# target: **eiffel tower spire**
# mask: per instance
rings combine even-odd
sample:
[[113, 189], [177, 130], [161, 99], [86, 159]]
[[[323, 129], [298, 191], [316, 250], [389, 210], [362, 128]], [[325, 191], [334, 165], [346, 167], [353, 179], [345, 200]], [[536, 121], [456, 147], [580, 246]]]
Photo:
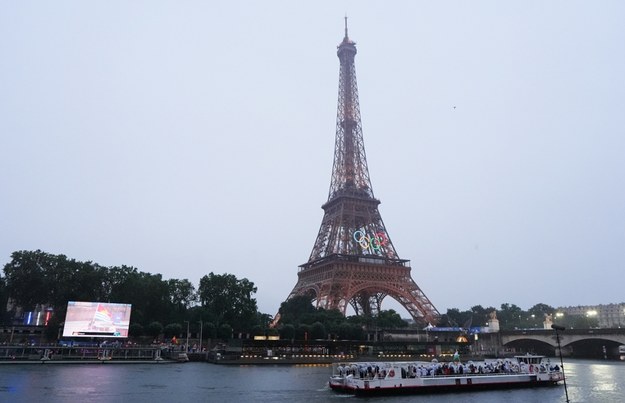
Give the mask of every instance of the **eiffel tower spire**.
[[362, 132], [354, 58], [357, 52], [355, 43], [348, 38], [347, 17], [345, 17], [345, 37], [338, 47], [337, 54], [340, 60], [339, 85], [339, 92], [337, 112], [335, 153], [334, 158], [334, 163], [330, 187], [329, 200], [341, 194], [363, 195], [372, 198], [373, 194], [367, 166]]
[[374, 197], [369, 174], [363, 138], [355, 66], [356, 44], [348, 37], [347, 16], [345, 22], [345, 35], [337, 50], [340, 66], [334, 160], [327, 203], [323, 204], [324, 216], [308, 262], [300, 266], [297, 283], [287, 299], [300, 295], [310, 295], [316, 302], [317, 307], [340, 310], [344, 315], [348, 304], [359, 314], [371, 315], [379, 312], [382, 300], [389, 295], [403, 305], [414, 319], [422, 323], [434, 323], [440, 315], [411, 277], [409, 261], [399, 258], [389, 236], [378, 209], [380, 201]]

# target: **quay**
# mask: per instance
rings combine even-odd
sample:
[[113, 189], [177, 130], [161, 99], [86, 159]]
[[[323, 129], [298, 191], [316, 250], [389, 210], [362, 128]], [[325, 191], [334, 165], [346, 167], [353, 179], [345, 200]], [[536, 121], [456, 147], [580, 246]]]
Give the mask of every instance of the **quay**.
[[96, 344], [92, 346], [65, 346], [43, 345], [0, 345], [0, 365], [11, 364], [123, 364], [146, 363], [173, 363], [181, 361], [180, 352], [175, 350], [158, 346], [113, 346], [101, 347]]
[[238, 345], [219, 350], [212, 350], [201, 360], [224, 365], [272, 365], [289, 364], [293, 365], [322, 364], [345, 361], [363, 360], [372, 361], [428, 361], [435, 359], [442, 361], [449, 361], [455, 352], [459, 352], [463, 360], [481, 360], [495, 358], [508, 358], [523, 354], [536, 354], [548, 357], [556, 357], [561, 354], [565, 357], [616, 360], [625, 360], [625, 329], [567, 329], [560, 333], [561, 346], [558, 346], [554, 330], [538, 329], [527, 329], [469, 334], [459, 330], [439, 331], [389, 330], [378, 333], [376, 337], [361, 341], [337, 340], [240, 340]]
[[[275, 340], [231, 339], [226, 343], [214, 340], [201, 350], [192, 347], [185, 351], [184, 345], [159, 344], [139, 344], [115, 342], [102, 343], [40, 344], [33, 343], [17, 344], [0, 344], [0, 364], [97, 364], [203, 362], [221, 365], [328, 365], [332, 363], [360, 360], [378, 361], [448, 361], [457, 351], [464, 360], [483, 360], [489, 358], [504, 358], [527, 353], [555, 357], [561, 354], [567, 357], [618, 360], [625, 360], [625, 329], [568, 329], [560, 334], [561, 352], [558, 348], [555, 333], [544, 329], [525, 329], [468, 335], [460, 331], [415, 331], [394, 329], [382, 332], [367, 340]], [[198, 343], [194, 340], [190, 340], [195, 347]]]

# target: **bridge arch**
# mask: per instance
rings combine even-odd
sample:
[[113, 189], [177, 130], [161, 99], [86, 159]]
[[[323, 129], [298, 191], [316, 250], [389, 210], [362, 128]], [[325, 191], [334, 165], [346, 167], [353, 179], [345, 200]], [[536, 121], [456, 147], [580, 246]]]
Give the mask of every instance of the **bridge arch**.
[[[625, 329], [568, 329], [559, 333], [562, 354], [567, 356], [608, 357], [618, 356], [618, 346], [625, 345]], [[522, 352], [532, 352], [550, 355], [557, 351], [558, 341], [554, 331], [545, 329], [526, 329], [528, 330], [501, 331], [501, 345]]]
[[551, 356], [555, 354], [556, 350], [556, 347], [550, 343], [540, 340], [529, 338], [518, 338], [508, 342], [502, 345], [508, 349], [512, 349], [517, 352], [522, 353], [527, 353], [527, 352], [535, 354]]

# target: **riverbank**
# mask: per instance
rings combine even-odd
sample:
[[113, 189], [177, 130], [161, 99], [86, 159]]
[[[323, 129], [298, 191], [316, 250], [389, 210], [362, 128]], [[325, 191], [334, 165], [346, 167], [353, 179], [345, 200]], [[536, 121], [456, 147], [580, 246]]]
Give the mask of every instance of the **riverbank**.
[[58, 346], [26, 346], [0, 346], [0, 365], [27, 364], [94, 364], [98, 365], [107, 364], [138, 364], [153, 363], [158, 364], [188, 361], [186, 354], [156, 346], [122, 346], [106, 347], [90, 346], [80, 347]]

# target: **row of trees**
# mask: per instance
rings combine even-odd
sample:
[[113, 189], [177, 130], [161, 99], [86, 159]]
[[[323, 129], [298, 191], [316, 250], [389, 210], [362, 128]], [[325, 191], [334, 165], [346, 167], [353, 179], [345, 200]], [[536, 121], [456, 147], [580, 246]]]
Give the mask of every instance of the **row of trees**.
[[[178, 328], [187, 321], [196, 332], [200, 322], [206, 325], [207, 336], [217, 332], [236, 331], [245, 332], [257, 325], [266, 325], [271, 317], [259, 313], [254, 295], [258, 289], [247, 279], [237, 279], [234, 275], [209, 273], [200, 279], [198, 289], [187, 279], [163, 279], [161, 275], [142, 272], [133, 267], [125, 266], [105, 267], [93, 262], [83, 262], [60, 255], [54, 255], [37, 250], [33, 251], [19, 251], [12, 253], [10, 262], [4, 266], [4, 278], [0, 278], [0, 294], [5, 306], [9, 297], [14, 311], [18, 307], [25, 311], [33, 311], [38, 305], [53, 309], [51, 327], [58, 327], [65, 316], [68, 301], [96, 301], [132, 304], [131, 334], [155, 334], [160, 325], [164, 334], [181, 334]], [[4, 324], [11, 317], [15, 317], [15, 312], [8, 312], [3, 319]]]
[[[259, 312], [255, 298], [256, 286], [247, 279], [238, 279], [234, 275], [210, 273], [200, 278], [197, 290], [188, 279], [163, 279], [161, 275], [142, 272], [133, 267], [125, 266], [105, 267], [92, 262], [80, 262], [62, 255], [54, 255], [37, 250], [13, 252], [9, 263], [4, 266], [4, 277], [0, 277], [0, 302], [4, 307], [10, 298], [12, 308], [20, 307], [25, 311], [32, 311], [37, 306], [51, 307], [54, 312], [48, 333], [55, 335], [65, 315], [68, 301], [92, 301], [129, 303], [133, 306], [130, 335], [156, 337], [162, 334], [169, 338], [186, 332], [187, 326], [193, 334], [202, 331], [205, 337], [228, 339], [233, 333], [270, 334], [280, 333], [281, 337], [288, 339], [324, 339], [328, 337], [355, 340], [364, 338], [364, 329], [381, 329], [404, 328], [410, 325], [393, 310], [383, 311], [374, 316], [356, 316], [344, 317], [340, 312], [314, 308], [311, 297], [300, 296], [282, 303], [280, 309], [280, 326], [276, 329], [267, 328], [273, 317]], [[520, 328], [540, 328], [546, 314], [555, 315], [555, 308], [541, 303], [525, 311], [513, 304], [504, 303], [499, 309], [477, 305], [464, 312], [452, 307], [443, 315], [438, 325], [468, 328], [485, 325], [490, 313], [496, 311], [502, 331]], [[598, 326], [595, 318], [568, 316], [557, 321], [565, 327], [585, 328]], [[7, 324], [16, 314], [0, 309], [0, 321]]]
[[480, 305], [474, 306], [468, 310], [462, 311], [456, 308], [448, 309], [446, 313], [441, 317], [440, 326], [456, 326], [465, 328], [485, 326], [491, 312], [495, 311], [501, 330], [529, 329], [534, 328], [543, 328], [543, 323], [547, 315], [551, 315], [553, 321], [559, 325], [569, 328], [589, 328], [598, 327], [598, 318], [578, 315], [568, 315], [561, 317], [557, 317], [555, 308], [540, 302], [526, 311], [514, 304], [504, 303], [497, 309], [493, 307], [489, 307], [485, 308]]
[[298, 296], [282, 303], [279, 311], [281, 316], [279, 329], [281, 338], [288, 339], [325, 339], [329, 337], [336, 339], [359, 340], [364, 338], [364, 329], [376, 329], [405, 328], [409, 326], [408, 322], [402, 319], [398, 313], [393, 310], [382, 311], [376, 316], [344, 316], [337, 310], [327, 310], [313, 306], [311, 297], [303, 296]]
[[[312, 297], [297, 297], [283, 303], [280, 308], [281, 318], [279, 328], [273, 329], [267, 328], [273, 317], [258, 311], [254, 296], [257, 291], [256, 286], [247, 279], [238, 279], [234, 275], [210, 273], [200, 278], [197, 290], [188, 279], [163, 279], [161, 275], [142, 272], [133, 267], [125, 266], [105, 267], [89, 261], [81, 262], [63, 255], [56, 255], [37, 251], [15, 251], [11, 256], [11, 261], [4, 266], [4, 277], [0, 279], [0, 298], [11, 299], [13, 309], [19, 307], [25, 311], [32, 311], [38, 306], [50, 307], [54, 313], [48, 331], [49, 335], [55, 335], [65, 315], [68, 301], [98, 301], [133, 304], [129, 335], [155, 337], [162, 335], [167, 338], [186, 333], [187, 325], [191, 333], [197, 333], [201, 330], [205, 337], [227, 339], [234, 333], [265, 334], [279, 334], [286, 339], [323, 339], [329, 336], [342, 339], [359, 339], [363, 337], [363, 329], [407, 327], [407, 323], [394, 310], [380, 312], [376, 317], [351, 316], [346, 318], [336, 310], [329, 311], [315, 308], [312, 303]], [[7, 323], [16, 312], [9, 312], [2, 322]]]

